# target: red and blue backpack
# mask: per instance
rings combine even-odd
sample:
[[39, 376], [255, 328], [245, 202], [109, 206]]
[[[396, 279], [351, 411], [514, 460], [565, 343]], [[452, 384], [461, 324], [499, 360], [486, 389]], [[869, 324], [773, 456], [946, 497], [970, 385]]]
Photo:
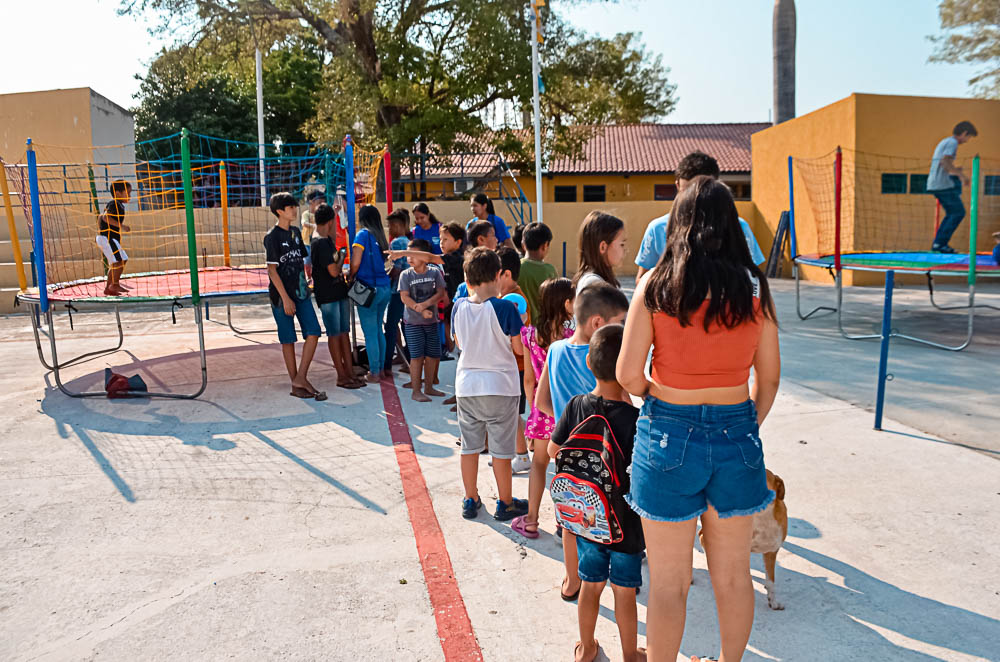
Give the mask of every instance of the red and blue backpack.
[[599, 400], [599, 412], [588, 417], [575, 427], [556, 455], [556, 472], [549, 489], [555, 508], [556, 519], [563, 528], [573, 534], [600, 544], [611, 544], [623, 540], [621, 521], [628, 507], [624, 499], [624, 475], [630, 459], [624, 456], [607, 419], [604, 415], [603, 400]]

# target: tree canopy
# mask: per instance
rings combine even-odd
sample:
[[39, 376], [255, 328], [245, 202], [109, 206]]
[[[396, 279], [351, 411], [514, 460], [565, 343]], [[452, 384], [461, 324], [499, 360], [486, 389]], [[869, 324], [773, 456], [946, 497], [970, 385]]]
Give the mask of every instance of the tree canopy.
[[931, 38], [938, 46], [930, 60], [939, 62], [981, 64], [983, 69], [968, 82], [975, 92], [985, 97], [1000, 98], [1000, 0], [942, 0], [939, 7], [941, 27], [947, 34]]
[[[264, 53], [266, 132], [287, 142], [299, 136], [316, 140], [336, 140], [351, 132], [368, 148], [388, 143], [394, 151], [471, 149], [485, 141], [527, 161], [533, 147], [530, 132], [518, 131], [532, 95], [530, 43], [532, 13], [527, 0], [256, 0], [123, 0], [122, 14], [147, 13], [162, 18], [159, 31], [177, 36], [177, 43], [159, 56], [143, 79], [137, 120], [145, 134], [165, 129], [164, 121], [183, 121], [187, 126], [223, 135], [255, 136], [253, 53], [256, 44]], [[541, 47], [543, 128], [547, 153], [573, 154], [596, 124], [654, 121], [668, 115], [677, 101], [662, 60], [647, 53], [636, 34], [626, 33], [607, 39], [582, 34], [564, 16], [586, 0], [553, 0], [544, 8], [545, 40]]]

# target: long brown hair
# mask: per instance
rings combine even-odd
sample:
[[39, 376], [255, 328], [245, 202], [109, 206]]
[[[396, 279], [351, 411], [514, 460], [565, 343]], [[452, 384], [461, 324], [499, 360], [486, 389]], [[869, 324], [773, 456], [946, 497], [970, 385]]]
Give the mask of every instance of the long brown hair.
[[546, 348], [554, 342], [564, 338], [563, 329], [572, 316], [566, 309], [565, 302], [574, 300], [575, 294], [575, 286], [568, 278], [553, 278], [543, 282], [539, 289], [539, 298], [537, 314], [533, 320], [536, 331], [536, 336], [540, 347]]
[[608, 283], [616, 287], [621, 287], [611, 266], [600, 252], [600, 246], [603, 241], [610, 245], [618, 234], [624, 229], [624, 222], [619, 218], [607, 213], [595, 210], [589, 213], [585, 218], [581, 226], [578, 239], [579, 253], [579, 265], [573, 280], [574, 288], [585, 273], [592, 272], [599, 276]]
[[692, 180], [675, 201], [671, 212], [666, 241], [666, 249], [646, 283], [644, 303], [651, 312], [662, 312], [677, 319], [682, 327], [690, 325], [690, 316], [709, 298], [709, 304], [704, 317], [706, 333], [713, 323], [732, 329], [745, 322], [755, 320], [753, 275], [759, 283], [761, 311], [766, 318], [775, 320], [774, 308], [766, 278], [753, 261], [739, 222], [738, 214], [731, 192], [726, 185], [708, 176], [698, 176]]

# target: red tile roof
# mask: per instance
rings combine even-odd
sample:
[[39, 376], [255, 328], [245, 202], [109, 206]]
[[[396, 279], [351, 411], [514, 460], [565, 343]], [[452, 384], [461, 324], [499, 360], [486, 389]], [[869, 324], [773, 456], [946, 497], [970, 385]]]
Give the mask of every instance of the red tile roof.
[[662, 124], [614, 125], [603, 127], [585, 144], [582, 159], [559, 158], [550, 163], [548, 172], [554, 174], [614, 173], [631, 174], [673, 172], [684, 155], [696, 150], [704, 151], [717, 159], [723, 173], [749, 172], [751, 168], [751, 134], [769, 127], [770, 123], [727, 123], [723, 124]]

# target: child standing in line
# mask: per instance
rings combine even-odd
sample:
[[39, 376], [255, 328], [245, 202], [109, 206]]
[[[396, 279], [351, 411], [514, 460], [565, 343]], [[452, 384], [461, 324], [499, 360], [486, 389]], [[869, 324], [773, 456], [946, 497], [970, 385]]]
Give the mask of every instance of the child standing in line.
[[525, 227], [522, 243], [528, 255], [521, 260], [521, 268], [518, 283], [527, 299], [532, 319], [537, 315], [539, 304], [539, 291], [541, 284], [547, 280], [557, 278], [557, 273], [555, 267], [545, 262], [553, 237], [551, 229], [542, 223], [532, 223]]
[[[618, 627], [624, 662], [637, 662], [645, 659], [645, 649], [637, 648], [637, 622], [636, 589], [642, 585], [641, 554], [644, 548], [641, 518], [623, 500], [615, 506], [623, 539], [613, 544], [602, 544], [577, 536], [578, 570], [581, 587], [578, 603], [578, 620], [580, 636], [574, 651], [576, 662], [592, 662], [597, 656], [600, 647], [594, 635], [600, 608], [600, 597], [609, 578], [614, 592], [615, 621]], [[628, 394], [616, 379], [615, 372], [623, 336], [623, 325], [609, 324], [598, 329], [591, 338], [586, 362], [596, 381], [596, 386], [591, 392], [575, 396], [568, 403], [548, 443], [548, 454], [553, 458], [569, 439], [574, 429], [590, 416], [599, 415], [604, 417], [625, 458], [631, 459], [639, 410], [632, 405]], [[616, 475], [627, 495], [629, 488], [629, 474], [622, 466]]]
[[538, 410], [535, 403], [537, 378], [543, 371], [549, 347], [555, 342], [571, 337], [575, 290], [570, 280], [565, 277], [544, 281], [540, 289], [540, 305], [537, 317], [532, 318], [534, 325], [522, 328], [522, 343], [529, 358], [524, 364], [525, 368], [523, 384], [530, 408], [525, 434], [527, 441], [533, 451], [532, 475], [529, 481], [529, 509], [527, 514], [512, 521], [512, 528], [526, 537], [534, 539], [538, 537], [539, 508], [545, 488], [545, 473], [549, 463], [546, 448], [555, 424], [554, 418]]
[[440, 245], [442, 252], [441, 258], [445, 276], [446, 288], [449, 303], [444, 310], [445, 332], [445, 342], [447, 351], [452, 351], [454, 347], [451, 337], [451, 314], [458, 287], [463, 283], [465, 279], [463, 266], [467, 244], [467, 238], [465, 230], [459, 223], [451, 222], [441, 227], [440, 234]]
[[[389, 274], [392, 292], [387, 309], [384, 330], [386, 341], [386, 355], [384, 363], [384, 373], [391, 373], [393, 362], [395, 358], [400, 323], [404, 317], [404, 306], [400, 297], [398, 284], [400, 274], [408, 268], [409, 264], [405, 258], [392, 259], [392, 264]], [[397, 250], [406, 250], [409, 245], [409, 212], [402, 208], [398, 208], [387, 216], [390, 251]]]
[[[517, 422], [516, 452], [517, 456], [513, 461], [512, 466], [513, 474], [531, 470], [531, 464], [525, 439], [523, 418], [526, 408], [526, 393], [523, 386], [525, 369], [524, 353], [514, 353], [519, 375], [520, 395]], [[501, 246], [497, 251], [502, 267], [500, 278], [502, 298], [513, 293], [525, 297], [517, 282], [521, 265], [520, 257], [516, 250], [507, 246]], [[529, 310], [522, 317], [523, 323], [530, 325], [532, 319]]]
[[[596, 381], [586, 363], [590, 339], [596, 330], [608, 324], [623, 323], [628, 307], [628, 300], [621, 290], [601, 281], [577, 291], [574, 303], [574, 309], [577, 325], [573, 335], [569, 339], [557, 341], [550, 346], [539, 380], [535, 404], [540, 411], [554, 418], [557, 426], [564, 409], [573, 396], [589, 392], [596, 387]], [[576, 538], [565, 530], [562, 535], [566, 574], [560, 596], [567, 601], [575, 600], [580, 591], [579, 586]], [[539, 502], [544, 491], [545, 476], [550, 457], [541, 449], [536, 449], [529, 484], [529, 497], [537, 492]], [[537, 518], [534, 523], [537, 534]]]
[[[273, 195], [269, 202], [269, 208], [278, 221], [266, 234], [263, 241], [269, 278], [269, 293], [273, 316], [277, 324], [279, 341], [282, 345], [282, 353], [292, 387], [290, 395], [300, 398], [314, 398], [320, 401], [327, 399], [326, 393], [315, 389], [307, 380], [307, 373], [315, 352], [321, 331], [311, 299], [304, 272], [304, 247], [299, 228], [291, 224], [297, 219], [298, 203], [292, 195], [286, 192]], [[295, 346], [296, 338], [294, 322], [297, 317], [301, 332], [305, 341], [300, 364], [296, 366]]]
[[104, 292], [105, 296], [119, 296], [124, 294], [130, 289], [120, 282], [128, 257], [121, 244], [121, 232], [131, 232], [130, 226], [124, 224], [126, 211], [125, 206], [130, 200], [131, 184], [124, 180], [115, 180], [111, 185], [112, 198], [99, 218], [99, 230], [96, 241], [104, 256], [108, 269], [106, 285]]
[[485, 449], [487, 436], [499, 496], [494, 516], [495, 520], [506, 521], [526, 512], [528, 502], [512, 497], [511, 461], [515, 457], [516, 415], [520, 393], [517, 368], [512, 351], [523, 351], [520, 341], [521, 320], [515, 305], [499, 298], [501, 261], [494, 251], [479, 246], [468, 253], [465, 263], [465, 273], [471, 296], [455, 301], [452, 317], [456, 343], [461, 350], [456, 373], [456, 386], [458, 421], [461, 438], [461, 470], [465, 495], [462, 511], [464, 519], [475, 519], [482, 505], [477, 486], [479, 454]]
[[620, 288], [620, 285], [614, 274], [614, 270], [622, 265], [626, 255], [627, 234], [624, 222], [615, 216], [599, 211], [591, 211], [584, 220], [580, 228], [579, 241], [579, 266], [573, 280], [578, 292], [594, 283], [604, 282]]
[[441, 344], [438, 331], [437, 304], [445, 295], [446, 291], [444, 278], [440, 269], [430, 268], [423, 254], [430, 254], [431, 246], [425, 239], [413, 239], [409, 244], [410, 253], [408, 259], [411, 266], [399, 276], [399, 293], [404, 306], [405, 333], [410, 355], [410, 374], [414, 401], [429, 402], [431, 396], [445, 396], [443, 392], [434, 389], [433, 382], [440, 357]]
[[491, 250], [496, 250], [498, 243], [494, 227], [489, 221], [476, 221], [471, 223], [467, 229], [469, 247], [474, 248], [483, 246]]

